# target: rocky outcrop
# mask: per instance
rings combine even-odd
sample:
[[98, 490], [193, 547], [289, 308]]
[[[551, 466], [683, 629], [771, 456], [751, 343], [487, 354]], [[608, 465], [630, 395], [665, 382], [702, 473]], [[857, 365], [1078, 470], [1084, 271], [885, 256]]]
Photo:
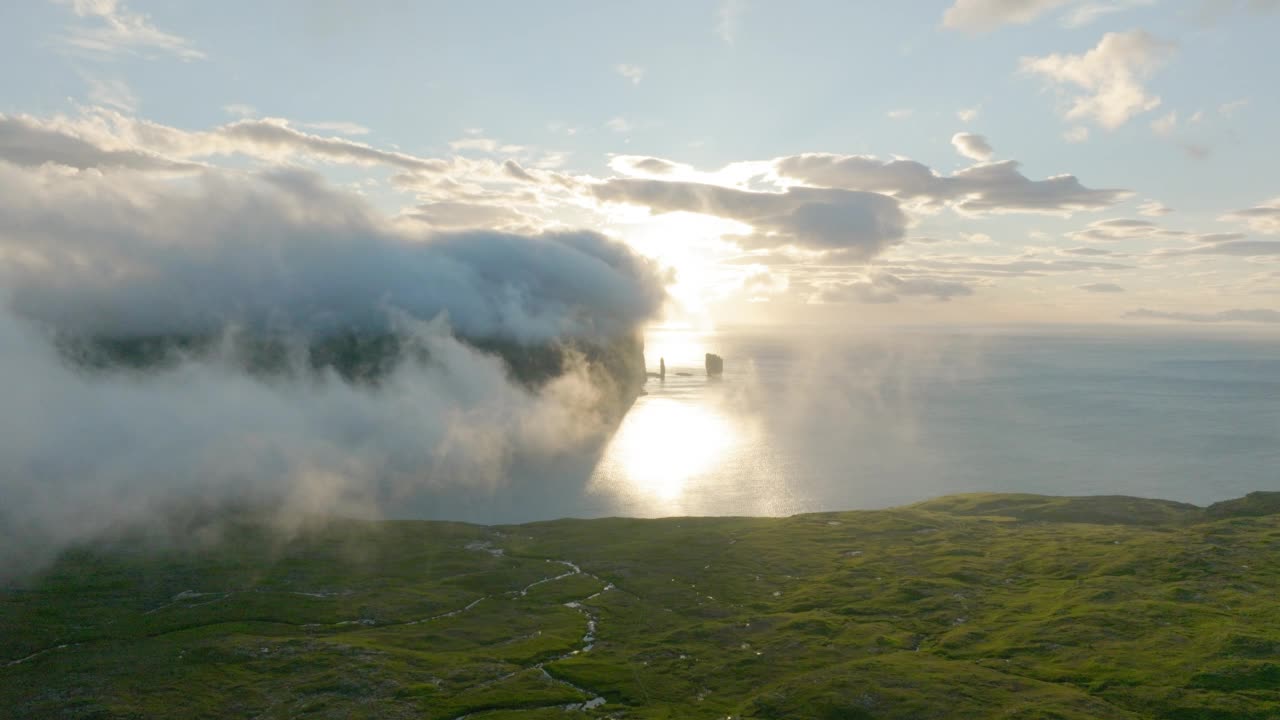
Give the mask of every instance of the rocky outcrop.
[[720, 376], [723, 372], [723, 359], [718, 355], [711, 353], [706, 353], [705, 358], [705, 364], [706, 372], [709, 377]]
[[[430, 352], [421, 343], [399, 335], [351, 332], [306, 340], [244, 335], [232, 337], [183, 336], [92, 337], [64, 336], [54, 340], [61, 356], [75, 367], [88, 372], [145, 371], [172, 368], [184, 360], [216, 355], [240, 366], [249, 374], [265, 378], [331, 371], [349, 383], [375, 386], [406, 363], [431, 364]], [[512, 380], [534, 391], [578, 365], [583, 366], [594, 384], [604, 390], [602, 397], [610, 414], [621, 416], [641, 391], [646, 378], [641, 335], [637, 334], [600, 340], [566, 340], [544, 343], [525, 343], [499, 338], [458, 338], [465, 344], [502, 359]]]

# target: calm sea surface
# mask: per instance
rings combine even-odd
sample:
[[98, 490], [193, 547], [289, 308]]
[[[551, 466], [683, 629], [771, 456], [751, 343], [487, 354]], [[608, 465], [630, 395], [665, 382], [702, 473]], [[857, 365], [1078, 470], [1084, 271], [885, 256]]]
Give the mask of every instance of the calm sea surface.
[[[779, 515], [810, 511], [885, 507], [952, 493], [987, 491], [1056, 494], [1127, 494], [1205, 504], [1259, 490], [1280, 490], [1280, 337], [1207, 332], [1193, 335], [1096, 328], [1033, 333], [902, 332], [858, 337], [797, 333], [654, 331], [645, 340], [650, 371], [666, 358], [666, 381], [652, 379], [600, 456], [568, 467], [553, 480], [522, 481], [508, 492], [447, 512], [480, 521], [528, 520], [570, 516]], [[702, 369], [704, 351], [725, 357], [724, 377], [709, 380]]]

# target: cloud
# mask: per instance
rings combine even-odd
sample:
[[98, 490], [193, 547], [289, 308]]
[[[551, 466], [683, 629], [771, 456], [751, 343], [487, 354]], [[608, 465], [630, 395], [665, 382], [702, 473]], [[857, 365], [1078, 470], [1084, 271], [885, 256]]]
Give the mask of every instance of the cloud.
[[913, 110], [904, 108], [902, 109], [896, 109], [888, 111], [886, 114], [890, 119], [900, 120], [910, 118], [913, 114]]
[[956, 133], [951, 140], [952, 144], [961, 155], [970, 159], [978, 161], [987, 161], [992, 157], [994, 151], [984, 136], [970, 133]]
[[922, 277], [903, 278], [889, 273], [879, 273], [863, 279], [849, 282], [823, 284], [815, 300], [824, 303], [858, 302], [869, 304], [881, 304], [897, 302], [902, 297], [926, 297], [938, 301], [944, 301], [973, 294], [973, 288], [966, 283], [938, 278]]
[[1082, 27], [1092, 23], [1102, 17], [1139, 7], [1147, 7], [1155, 4], [1157, 0], [1110, 0], [1105, 2], [1099, 1], [1082, 3], [1072, 9], [1064, 16], [1062, 23], [1065, 27], [1072, 28]]
[[524, 148], [518, 145], [501, 143], [495, 139], [472, 134], [474, 135], [449, 142], [450, 149], [456, 152], [469, 151], [491, 154], [513, 154], [521, 152]]
[[1248, 98], [1237, 99], [1237, 100], [1225, 103], [1219, 106], [1218, 110], [1219, 114], [1225, 118], [1231, 118], [1250, 103]]
[[645, 69], [640, 66], [632, 64], [623, 63], [614, 66], [615, 71], [620, 75], [631, 82], [632, 84], [637, 85], [641, 82], [645, 74]]
[[1037, 212], [1063, 214], [1079, 210], [1100, 210], [1123, 200], [1131, 193], [1123, 190], [1086, 188], [1072, 175], [1061, 175], [1038, 181], [1029, 180], [1018, 171], [1018, 163], [1011, 160], [971, 166], [950, 176], [940, 176], [927, 166], [912, 160], [881, 160], [873, 157], [814, 153], [780, 158], [772, 162], [779, 177], [794, 179], [806, 184], [855, 190], [889, 193], [901, 199], [919, 201], [929, 204], [949, 204], [960, 212], [978, 213]]
[[781, 192], [758, 192], [700, 183], [625, 178], [610, 180], [591, 186], [591, 194], [601, 202], [622, 203], [646, 207], [653, 213], [691, 212], [738, 221], [753, 226], [754, 234], [732, 238], [745, 247], [776, 247], [789, 245], [822, 251], [846, 250], [863, 259], [872, 258], [904, 237], [907, 221], [895, 199], [878, 193], [816, 188], [793, 187]]
[[1245, 257], [1280, 256], [1280, 241], [1242, 240], [1226, 240], [1184, 250], [1172, 250], [1166, 251], [1161, 254], [1173, 254], [1188, 255], [1192, 254], [1223, 255]]
[[1113, 251], [1095, 247], [1084, 246], [1060, 250], [1060, 252], [1065, 254], [1083, 256], [1113, 256], [1117, 254]]
[[1199, 313], [1163, 311], [1141, 308], [1126, 313], [1124, 317], [1142, 319], [1150, 319], [1197, 323], [1229, 323], [1233, 322], [1250, 323], [1280, 323], [1280, 311], [1268, 309], [1232, 309], [1211, 313]]
[[1124, 288], [1113, 283], [1098, 282], [1100, 283], [1090, 283], [1077, 286], [1078, 289], [1091, 293], [1118, 293], [1125, 292]]
[[1052, 54], [1047, 56], [1021, 58], [1021, 71], [1041, 76], [1060, 88], [1075, 88], [1076, 92], [1065, 118], [1076, 121], [1091, 119], [1104, 128], [1115, 129], [1136, 115], [1160, 106], [1161, 98], [1147, 94], [1142, 82], [1167, 61], [1175, 46], [1160, 40], [1141, 29], [1123, 33], [1106, 33], [1094, 48], [1081, 55]]
[[1156, 223], [1146, 220], [1120, 218], [1091, 222], [1085, 229], [1070, 232], [1067, 236], [1079, 241], [1092, 242], [1106, 242], [1150, 237], [1158, 233], [1160, 229]]
[[362, 125], [355, 123], [343, 121], [322, 121], [320, 122], [300, 123], [300, 126], [309, 129], [324, 132], [332, 132], [341, 135], [365, 135], [370, 133], [370, 129]]
[[607, 128], [615, 132], [622, 133], [630, 132], [633, 128], [630, 122], [620, 116], [615, 116], [606, 122], [605, 124]]
[[139, 171], [182, 172], [197, 169], [195, 164], [170, 160], [152, 153], [131, 149], [107, 149], [66, 131], [48, 126], [39, 120], [28, 116], [7, 116], [0, 113], [0, 160], [24, 166], [37, 166], [52, 163], [78, 169], [101, 168], [120, 168]]
[[955, 0], [954, 4], [944, 13], [943, 25], [952, 29], [976, 31], [989, 31], [1004, 25], [1027, 24], [1050, 12], [1061, 8], [1070, 7], [1061, 20], [1062, 26], [1070, 28], [1084, 27], [1104, 16], [1135, 8], [1153, 5], [1157, 0], [1097, 0], [1090, 2], [1082, 2], [1078, 0]]
[[308, 134], [294, 129], [285, 121], [274, 119], [250, 120], [246, 119], [223, 126], [214, 132], [217, 138], [231, 143], [231, 149], [264, 152], [300, 153], [332, 161], [366, 165], [382, 164], [417, 172], [441, 172], [449, 167], [443, 160], [425, 159], [398, 152], [380, 150], [365, 144], [345, 139]]
[[105, 78], [84, 74], [85, 79], [90, 86], [89, 93], [89, 100], [96, 104], [113, 108], [125, 112], [134, 112], [138, 104], [138, 99], [126, 81], [119, 78]]
[[446, 312], [453, 326], [466, 335], [529, 341], [614, 334], [626, 331], [658, 310], [663, 298], [662, 276], [650, 263], [609, 238], [587, 231], [524, 235], [486, 231], [432, 234], [398, 228], [355, 197], [329, 188], [311, 174], [282, 170], [246, 179], [215, 172], [204, 172], [191, 187], [95, 174], [35, 173], [0, 163], [0, 272], [20, 315], [66, 332], [109, 335], [208, 334], [230, 325], [274, 332], [330, 333], [353, 328], [385, 329], [389, 308], [426, 321]]
[[[1068, 232], [1066, 236], [1075, 240], [1088, 243], [1103, 242], [1114, 242], [1130, 240], [1152, 240], [1168, 238], [1174, 238], [1201, 243], [1218, 243], [1239, 240], [1246, 236], [1241, 233], [1198, 233], [1182, 230], [1164, 228], [1150, 220], [1127, 218], [1117, 218], [1092, 222], [1085, 228]], [[1178, 254], [1182, 251], [1164, 250], [1157, 254]]]
[[1189, 142], [1180, 143], [1181, 148], [1188, 157], [1197, 160], [1204, 160], [1210, 156], [1212, 149], [1204, 144]]
[[438, 229], [476, 228], [525, 229], [536, 225], [536, 220], [510, 205], [455, 201], [440, 201], [420, 205], [415, 211], [405, 214]]
[[663, 176], [675, 173], [694, 173], [693, 168], [685, 164], [673, 162], [665, 159], [647, 156], [617, 155], [610, 159], [609, 167], [627, 176]]
[[1151, 122], [1151, 129], [1158, 135], [1166, 137], [1172, 135], [1176, 128], [1178, 121], [1178, 116], [1176, 110], [1171, 112], [1156, 119]]
[[1138, 206], [1140, 215], [1155, 217], [1166, 215], [1175, 211], [1173, 209], [1155, 200], [1148, 200]]
[[1082, 143], [1087, 141], [1090, 133], [1088, 128], [1083, 126], [1076, 126], [1069, 129], [1063, 133], [1063, 139], [1070, 143]]
[[1129, 265], [1107, 261], [1089, 260], [1039, 259], [1023, 256], [1008, 258], [974, 258], [963, 256], [932, 256], [934, 257], [913, 260], [903, 268], [916, 272], [928, 271], [940, 275], [967, 277], [1011, 278], [1016, 277], [1040, 277], [1052, 274], [1102, 270], [1131, 269]]
[[717, 22], [715, 28], [716, 34], [727, 44], [732, 45], [735, 41], [741, 25], [742, 17], [745, 11], [745, 0], [721, 0], [717, 10]]
[[153, 25], [147, 15], [129, 11], [120, 0], [56, 0], [59, 4], [70, 5], [74, 14], [86, 22], [71, 27], [66, 35], [60, 38], [64, 44], [73, 50], [103, 56], [126, 54], [154, 57], [148, 51], [171, 55], [186, 61], [206, 58], [203, 53], [192, 47], [188, 40], [177, 35], [160, 30]]
[[384, 165], [419, 173], [440, 173], [453, 169], [450, 162], [439, 159], [423, 158], [399, 152], [383, 150], [345, 138], [314, 135], [293, 128], [286, 120], [269, 118], [240, 120], [203, 132], [191, 132], [130, 117], [98, 107], [87, 116], [71, 120], [63, 118], [41, 119], [25, 116], [0, 116], [0, 158], [23, 164], [58, 163], [74, 167], [127, 167], [137, 170], [152, 169], [166, 171], [195, 168], [193, 160], [221, 155], [240, 154], [266, 160], [279, 161], [303, 157], [331, 162], [361, 165]]
[[1263, 204], [1231, 212], [1225, 215], [1221, 219], [1226, 221], [1243, 222], [1254, 231], [1267, 234], [1280, 234], [1280, 197]]
[[[559, 374], [534, 387], [514, 382], [504, 361], [458, 340], [496, 339], [548, 348], [580, 338], [588, 342], [631, 336], [662, 307], [666, 274], [619, 242], [590, 231], [519, 234], [488, 230], [434, 234], [400, 218], [385, 217], [356, 196], [297, 170], [256, 173], [200, 169], [179, 182], [138, 170], [74, 171], [62, 165], [16, 163], [0, 158], [0, 364], [9, 379], [0, 417], [0, 579], [36, 568], [67, 545], [125, 526], [161, 527], [176, 511], [246, 504], [268, 508], [285, 525], [308, 515], [367, 514], [427, 498], [433, 513], [458, 498], [492, 507], [518, 487], [527, 500], [593, 457], [609, 428], [606, 389], [581, 357], [565, 350]], [[306, 350], [309, 339], [393, 332], [404, 350], [376, 383], [353, 382], [315, 365]], [[75, 362], [76, 338], [149, 338], [159, 335], [209, 338], [208, 348], [191, 347], [142, 372]], [[256, 339], [281, 343], [276, 370], [265, 369]], [[105, 161], [128, 165], [135, 157], [107, 155]]]
[[1067, 4], [1071, 0], [955, 0], [954, 4], [944, 12], [943, 25], [951, 29], [979, 31], [989, 31], [1006, 24], [1027, 24], [1045, 13]]
[[980, 112], [980, 107], [975, 106], [971, 108], [962, 109], [956, 112], [956, 117], [962, 122], [968, 123], [976, 119]]

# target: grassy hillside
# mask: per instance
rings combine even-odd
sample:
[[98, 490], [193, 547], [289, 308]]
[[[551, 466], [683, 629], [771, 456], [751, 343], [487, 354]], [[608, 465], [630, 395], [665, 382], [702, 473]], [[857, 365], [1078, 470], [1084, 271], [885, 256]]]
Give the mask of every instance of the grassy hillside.
[[1280, 494], [1258, 494], [1208, 508], [1131, 498], [1058, 498], [1023, 495], [965, 495], [887, 511], [813, 514], [781, 519], [707, 518], [571, 520], [502, 527], [420, 522], [336, 523], [286, 539], [246, 522], [225, 527], [221, 540], [158, 555], [139, 540], [71, 552], [41, 576], [0, 592], [0, 716], [13, 717], [122, 718], [126, 717], [539, 718], [594, 717], [639, 718], [1280, 718]]

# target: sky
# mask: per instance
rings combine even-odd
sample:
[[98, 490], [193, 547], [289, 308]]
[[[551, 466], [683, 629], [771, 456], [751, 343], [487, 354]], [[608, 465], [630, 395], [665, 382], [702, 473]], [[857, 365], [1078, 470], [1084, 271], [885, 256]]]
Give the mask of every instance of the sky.
[[[198, 3], [139, 0], [36, 0], [0, 7], [0, 191], [0, 274], [11, 285], [37, 273], [48, 286], [144, 275], [122, 236], [131, 233], [178, 244], [200, 213], [175, 218], [169, 206], [184, 197], [212, 207], [252, 208], [304, 220], [288, 225], [329, 238], [360, 221], [418, 238], [481, 232], [555, 237], [556, 253], [582, 251], [577, 232], [619, 240], [660, 268], [669, 299], [654, 321], [676, 326], [1093, 323], [1280, 326], [1280, 99], [1273, 90], [1280, 3], [1276, 0], [961, 0], [903, 3], [723, 0], [636, 3], [348, 0]], [[246, 262], [219, 265], [237, 273], [262, 260], [244, 237]], [[636, 285], [634, 306], [650, 307], [648, 279]], [[220, 215], [224, 235], [239, 226]], [[271, 252], [303, 252], [287, 243]]]

